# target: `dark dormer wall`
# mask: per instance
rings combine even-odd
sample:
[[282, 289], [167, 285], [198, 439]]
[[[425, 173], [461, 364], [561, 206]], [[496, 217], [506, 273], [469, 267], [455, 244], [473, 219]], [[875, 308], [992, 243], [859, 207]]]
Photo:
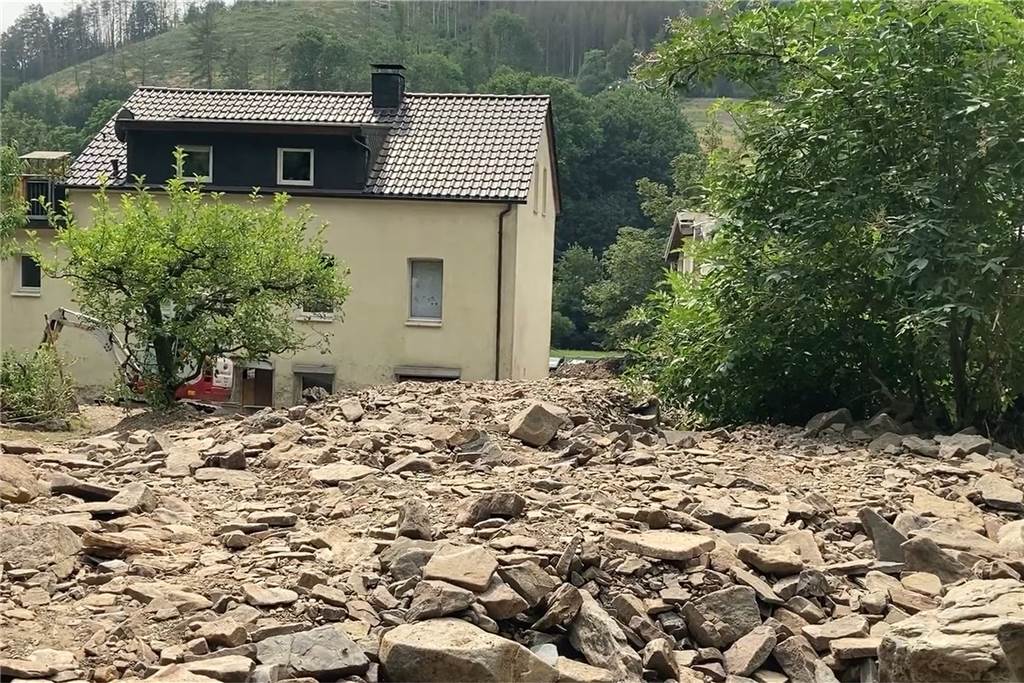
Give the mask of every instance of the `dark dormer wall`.
[[[271, 132], [128, 130], [126, 139], [128, 152], [127, 171], [129, 181], [136, 175], [144, 175], [147, 184], [162, 184], [173, 175], [173, 149], [180, 145], [211, 145], [213, 149], [213, 177], [211, 187], [279, 189], [299, 193], [320, 190], [362, 190], [366, 184], [367, 148], [350, 134], [282, 134]], [[314, 186], [277, 185], [277, 152], [278, 148], [310, 148], [314, 150]]]

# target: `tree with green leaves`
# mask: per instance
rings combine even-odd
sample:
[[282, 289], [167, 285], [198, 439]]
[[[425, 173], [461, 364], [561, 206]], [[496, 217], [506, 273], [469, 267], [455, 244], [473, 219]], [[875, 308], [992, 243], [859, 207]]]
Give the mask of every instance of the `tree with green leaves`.
[[6, 144], [0, 147], [0, 260], [10, 255], [15, 243], [15, 231], [25, 226], [26, 221], [27, 205], [22, 195], [19, 187], [22, 170], [22, 162], [18, 156], [18, 152], [15, 146]]
[[193, 14], [187, 24], [189, 33], [188, 54], [190, 65], [189, 73], [192, 84], [212, 89], [218, 60], [223, 54], [222, 40], [219, 29], [219, 14], [223, 8], [219, 3], [208, 2], [204, 7]]
[[663, 252], [664, 240], [660, 231], [624, 227], [619, 230], [616, 240], [604, 253], [601, 260], [604, 278], [587, 286], [584, 292], [584, 309], [589, 316], [589, 327], [601, 335], [601, 343], [608, 349], [618, 349], [641, 330], [635, 326], [629, 316], [633, 307], [640, 305], [662, 279], [664, 274]]
[[405, 64], [409, 83], [414, 84], [416, 90], [422, 92], [465, 92], [467, 88], [461, 65], [446, 55], [436, 52], [423, 52], [412, 55], [405, 59]]
[[246, 89], [252, 87], [252, 61], [254, 56], [251, 47], [243, 41], [230, 46], [227, 50], [225, 55], [223, 73], [225, 85], [230, 88], [237, 88]]
[[603, 275], [601, 262], [591, 249], [574, 244], [560, 256], [554, 267], [552, 302], [553, 306], [552, 343], [557, 348], [583, 349], [592, 348], [597, 340], [595, 331], [591, 329], [587, 313], [584, 307], [587, 288], [601, 280]]
[[306, 28], [299, 32], [293, 42], [289, 45], [287, 53], [289, 80], [289, 85], [294, 88], [313, 90], [329, 90], [341, 87], [343, 72], [351, 60], [350, 50], [335, 33], [316, 26]]
[[657, 309], [659, 331], [644, 349], [647, 373], [668, 395], [717, 421], [771, 418], [800, 421], [816, 410], [846, 405], [867, 413], [897, 399], [911, 400], [918, 416], [955, 429], [970, 425], [997, 433], [1010, 405], [1024, 390], [1024, 159], [1024, 22], [1012, 6], [1001, 1], [929, 0], [920, 3], [840, 0], [833, 2], [759, 3], [699, 19], [675, 20], [670, 37], [650, 55], [642, 75], [652, 83], [680, 87], [724, 77], [751, 89], [753, 99], [732, 105], [742, 131], [742, 151], [713, 155], [706, 183], [710, 205], [723, 222], [705, 257], [707, 274], [698, 283], [679, 283]]
[[322, 306], [339, 308], [348, 294], [345, 275], [324, 252], [321, 229], [310, 233], [308, 208], [291, 213], [287, 194], [265, 199], [253, 194], [247, 202], [235, 202], [220, 194], [206, 194], [199, 185], [182, 178], [183, 152], [175, 154], [176, 176], [167, 182], [165, 199], [141, 187], [113, 201], [104, 188], [96, 196], [90, 226], [83, 226], [69, 210], [67, 217], [52, 217], [63, 228], [55, 234], [53, 259], [40, 255], [46, 274], [71, 281], [81, 311], [96, 318], [122, 337], [138, 364], [148, 371], [144, 384], [155, 403], [170, 402], [179, 386], [199, 375], [206, 360], [223, 355], [256, 359], [314, 344], [327, 345], [327, 337], [308, 338], [294, 327], [292, 312], [311, 300]]
[[605, 50], [595, 49], [586, 51], [576, 79], [577, 86], [582, 93], [589, 96], [596, 94], [610, 85], [616, 79], [610, 75]]

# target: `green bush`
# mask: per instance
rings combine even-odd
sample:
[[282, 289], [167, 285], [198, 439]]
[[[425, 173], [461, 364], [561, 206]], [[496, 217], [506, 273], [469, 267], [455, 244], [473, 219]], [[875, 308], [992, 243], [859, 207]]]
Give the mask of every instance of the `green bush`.
[[75, 407], [75, 388], [68, 373], [66, 362], [52, 346], [45, 345], [33, 352], [23, 353], [4, 351], [0, 367], [0, 419], [6, 422], [41, 422], [66, 419]]
[[771, 418], [799, 422], [818, 410], [845, 406], [867, 412], [895, 402], [914, 405], [915, 417], [944, 428], [974, 427], [996, 435], [1020, 416], [1012, 411], [1024, 393], [1024, 173], [1024, 123], [1024, 22], [1010, 3], [940, 0], [922, 3], [836, 2], [751, 3], [726, 14], [674, 22], [672, 36], [646, 60], [645, 78], [662, 85], [707, 82], [719, 77], [748, 85], [755, 94], [748, 102], [731, 105], [742, 130], [741, 151], [715, 153], [704, 180], [711, 212], [724, 218], [703, 263], [708, 275], [694, 284], [674, 277], [671, 290], [644, 313], [658, 324], [654, 337], [638, 346], [641, 373], [672, 393], [668, 398], [697, 409], [710, 422]]

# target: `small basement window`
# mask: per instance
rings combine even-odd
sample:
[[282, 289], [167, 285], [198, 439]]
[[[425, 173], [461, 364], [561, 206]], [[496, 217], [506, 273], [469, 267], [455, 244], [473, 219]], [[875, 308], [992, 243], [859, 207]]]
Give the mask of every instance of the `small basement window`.
[[322, 390], [328, 394], [333, 394], [335, 385], [335, 371], [333, 366], [324, 365], [294, 364], [292, 368], [294, 379], [295, 401], [301, 402], [308, 398], [317, 398], [318, 390]]
[[442, 318], [443, 288], [443, 261], [436, 259], [415, 259], [410, 261], [410, 321], [432, 322], [439, 323]]
[[41, 269], [39, 264], [31, 255], [22, 255], [20, 259], [20, 271], [19, 290], [24, 292], [38, 293], [41, 288]]
[[314, 149], [288, 148], [278, 148], [277, 167], [277, 178], [278, 184], [312, 186], [314, 182]]
[[213, 170], [213, 158], [212, 146], [181, 145], [181, 149], [186, 153], [183, 162], [183, 178], [187, 180], [196, 180], [207, 183], [212, 182]]

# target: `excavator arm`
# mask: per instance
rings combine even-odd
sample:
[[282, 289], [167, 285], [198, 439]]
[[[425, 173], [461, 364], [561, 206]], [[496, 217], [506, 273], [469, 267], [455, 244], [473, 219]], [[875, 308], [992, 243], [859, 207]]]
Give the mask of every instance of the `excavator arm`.
[[133, 387], [140, 381], [143, 374], [142, 369], [115, 334], [96, 319], [90, 316], [64, 308], [59, 308], [44, 317], [46, 323], [42, 343], [55, 345], [65, 325], [71, 326], [91, 333], [100, 343], [106, 352], [111, 354], [128, 385]]

